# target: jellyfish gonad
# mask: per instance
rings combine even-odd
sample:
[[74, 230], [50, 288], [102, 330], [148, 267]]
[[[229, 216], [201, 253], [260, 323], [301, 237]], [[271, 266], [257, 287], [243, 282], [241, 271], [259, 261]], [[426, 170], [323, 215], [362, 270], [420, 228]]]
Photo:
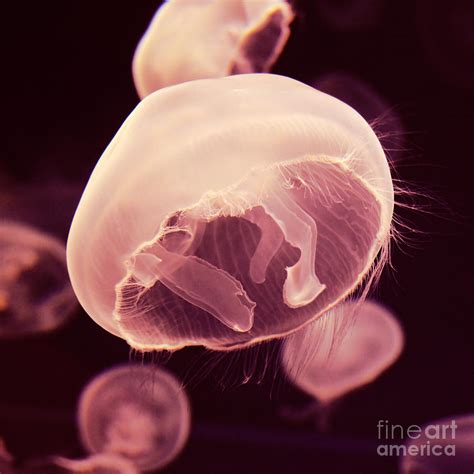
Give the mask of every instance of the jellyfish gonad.
[[138, 94], [142, 98], [156, 90], [167, 86], [198, 79], [223, 77], [232, 74], [259, 72], [268, 72], [280, 54], [289, 36], [289, 25], [293, 18], [291, 7], [285, 0], [237, 0], [215, 1], [200, 0], [189, 2], [178, 0], [169, 0], [158, 10], [138, 46], [133, 61], [133, 75]]
[[105, 329], [122, 338], [137, 350], [173, 350], [197, 344], [216, 350], [230, 350], [287, 335], [322, 315], [376, 275], [386, 259], [393, 209], [393, 189], [388, 163], [377, 137], [362, 117], [347, 105], [296, 80], [269, 74], [244, 74], [224, 78], [195, 81], [159, 90], [142, 101], [127, 119], [98, 162], [81, 199], [68, 238], [68, 268], [77, 297], [90, 316]]
[[187, 440], [190, 427], [190, 409], [187, 396], [177, 379], [166, 371], [153, 366], [139, 365], [125, 365], [112, 368], [93, 379], [85, 388], [80, 398], [78, 410], [78, 423], [81, 440], [88, 451], [93, 454], [116, 454], [132, 462], [141, 470], [149, 470], [161, 468], [170, 463], [182, 450]]
[[379, 375], [396, 361], [403, 350], [404, 340], [403, 332], [396, 318], [384, 307], [372, 301], [367, 300], [360, 302], [353, 301], [344, 303], [329, 312], [323, 317], [287, 338], [284, 342], [282, 353], [282, 366], [290, 381], [316, 400], [305, 409], [294, 413], [303, 418], [314, 414], [320, 428], [326, 428], [332, 404], [350, 391], [374, 381]]

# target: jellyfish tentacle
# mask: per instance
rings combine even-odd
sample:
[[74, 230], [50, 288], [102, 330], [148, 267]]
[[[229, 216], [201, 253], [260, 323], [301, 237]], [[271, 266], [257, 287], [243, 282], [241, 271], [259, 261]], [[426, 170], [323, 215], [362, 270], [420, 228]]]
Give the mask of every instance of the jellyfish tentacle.
[[158, 281], [183, 299], [208, 312], [222, 323], [235, 331], [242, 332], [249, 331], [253, 325], [255, 303], [249, 298], [240, 281], [235, 278], [227, 272], [196, 256], [187, 256], [168, 251], [161, 244], [157, 243], [134, 257], [132, 265], [132, 275], [143, 287], [150, 288]]
[[261, 236], [254, 254], [251, 258], [249, 268], [249, 273], [251, 278], [255, 283], [260, 284], [265, 282], [267, 269], [272, 259], [277, 253], [284, 241], [284, 236], [278, 224], [265, 212], [263, 208], [259, 206], [248, 211], [244, 216], [245, 219], [258, 226], [261, 232]]
[[280, 192], [272, 191], [261, 204], [268, 215], [272, 217], [278, 225], [283, 233], [287, 242], [299, 249], [301, 254], [297, 263], [286, 269], [287, 275], [283, 288], [283, 298], [286, 305], [293, 308], [304, 306], [315, 300], [326, 287], [319, 279], [315, 271], [315, 265], [317, 238], [317, 225], [313, 218], [302, 208], [295, 201], [289, 190], [279, 189]]

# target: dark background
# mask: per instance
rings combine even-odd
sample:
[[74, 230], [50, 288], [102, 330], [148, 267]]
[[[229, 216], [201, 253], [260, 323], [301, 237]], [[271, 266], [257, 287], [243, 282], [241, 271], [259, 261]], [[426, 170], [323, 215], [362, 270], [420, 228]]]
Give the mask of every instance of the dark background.
[[[180, 351], [166, 365], [186, 382], [193, 409], [193, 426], [190, 440], [181, 456], [163, 472], [244, 473], [397, 473], [397, 460], [377, 457], [377, 420], [384, 419], [407, 426], [454, 415], [474, 412], [473, 363], [474, 359], [472, 174], [473, 72], [473, 2], [445, 1], [359, 2], [369, 8], [380, 8], [379, 17], [367, 27], [350, 23], [341, 30], [325, 20], [313, 1], [296, 1], [297, 18], [292, 26], [293, 34], [274, 71], [307, 82], [331, 71], [351, 72], [372, 86], [401, 115], [405, 151], [393, 162], [398, 177], [407, 189], [415, 189], [425, 194], [401, 202], [422, 205], [423, 210], [397, 209], [398, 217], [415, 230], [405, 232], [410, 242], [393, 248], [393, 270], [386, 271], [374, 295], [397, 313], [406, 332], [406, 349], [399, 361], [373, 384], [350, 394], [336, 406], [328, 433], [321, 434], [310, 424], [292, 425], [277, 415], [284, 406], [306, 403], [309, 399], [287, 384], [278, 371], [277, 347], [271, 346], [223, 360], [198, 349]], [[158, 5], [158, 1], [16, 2], [2, 7], [3, 138], [0, 168], [0, 191], [17, 197], [6, 214], [21, 218], [65, 239], [72, 214], [90, 172], [111, 138], [138, 101], [131, 76], [131, 60], [136, 45]], [[132, 353], [124, 342], [102, 330], [81, 310], [69, 325], [50, 335], [0, 343], [0, 434], [20, 464], [52, 453], [81, 457], [82, 453], [75, 429], [75, 405], [81, 389], [94, 374], [116, 363], [143, 359]], [[253, 360], [258, 360], [257, 376], [247, 384], [240, 384], [246, 372], [252, 372]], [[268, 354], [266, 377], [260, 377]]]

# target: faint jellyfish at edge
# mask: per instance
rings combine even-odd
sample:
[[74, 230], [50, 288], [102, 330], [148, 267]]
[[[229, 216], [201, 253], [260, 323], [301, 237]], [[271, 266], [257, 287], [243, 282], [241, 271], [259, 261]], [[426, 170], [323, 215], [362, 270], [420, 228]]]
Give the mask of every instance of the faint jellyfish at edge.
[[12, 465], [13, 461], [14, 461], [13, 457], [6, 447], [4, 440], [0, 437], [0, 474], [13, 474], [14, 472]]
[[310, 404], [306, 409], [294, 414], [303, 418], [315, 414], [315, 420], [322, 429], [326, 427], [332, 404], [349, 392], [372, 382], [398, 359], [404, 347], [404, 333], [399, 323], [389, 310], [379, 304], [369, 300], [361, 302], [352, 301], [346, 302], [331, 310], [322, 318], [290, 336], [284, 341], [282, 351], [282, 366], [289, 380], [296, 386], [315, 399], [315, 403]]
[[78, 424], [80, 437], [85, 448], [92, 454], [103, 453], [119, 455], [133, 462], [141, 470], [152, 470], [162, 468], [176, 458], [183, 448], [189, 435], [191, 414], [188, 398], [182, 386], [174, 376], [166, 371], [153, 366], [141, 365], [121, 365], [108, 370], [97, 376], [86, 386], [81, 395], [78, 408]]
[[369, 84], [349, 74], [341, 72], [327, 73], [310, 84], [317, 89], [341, 100], [359, 112], [374, 130], [381, 143], [383, 148], [390, 160], [395, 160], [402, 154], [404, 145], [404, 128], [400, 117], [392, 105], [391, 107]]
[[102, 453], [92, 455], [84, 459], [70, 459], [58, 456], [54, 457], [53, 460], [54, 464], [64, 469], [68, 472], [73, 473], [102, 474], [140, 474], [138, 467], [131, 461], [122, 456], [111, 453]]
[[196, 79], [213, 78], [242, 73], [268, 72], [279, 56], [286, 43], [290, 33], [289, 25], [293, 19], [293, 13], [290, 5], [284, 0], [256, 0], [197, 1], [187, 2], [180, 0], [169, 0], [160, 7], [136, 49], [133, 61], [133, 76], [138, 95], [142, 98], [160, 88]]
[[385, 6], [386, 0], [314, 0], [314, 7], [319, 17], [325, 25], [334, 30], [344, 32], [357, 31], [361, 31], [373, 28], [378, 24], [383, 13]]
[[77, 301], [70, 284], [67, 270], [65, 245], [57, 239], [30, 226], [11, 221], [0, 221], [0, 338], [10, 338], [52, 331], [70, 319], [77, 306]]
[[73, 286], [82, 306], [97, 323], [138, 350], [172, 350], [199, 344], [215, 350], [231, 350], [287, 335], [315, 319], [356, 290], [363, 293], [386, 262], [394, 201], [393, 187], [387, 159], [375, 133], [359, 114], [342, 102], [295, 80], [270, 74], [244, 74], [223, 78], [194, 81], [163, 89], [145, 98], [126, 120], [96, 166], [74, 216], [68, 240], [68, 266]]
[[83, 189], [82, 185], [56, 178], [39, 180], [34, 182], [20, 183], [6, 182], [4, 186], [0, 186], [0, 215], [3, 219], [11, 221], [24, 222], [40, 230], [48, 233], [52, 232], [59, 237], [66, 237], [74, 211], [79, 201]]
[[421, 434], [417, 431], [406, 440], [406, 455], [400, 457], [400, 474], [472, 474], [474, 470], [474, 414], [461, 416], [455, 416], [431, 422], [421, 427]]

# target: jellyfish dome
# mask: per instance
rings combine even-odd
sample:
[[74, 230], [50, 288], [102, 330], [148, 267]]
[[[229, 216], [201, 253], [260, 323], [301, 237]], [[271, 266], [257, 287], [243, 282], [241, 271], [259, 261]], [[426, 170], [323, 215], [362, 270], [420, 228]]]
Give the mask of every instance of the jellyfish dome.
[[0, 221], [0, 337], [8, 338], [29, 335], [53, 330], [69, 319], [78, 304], [69, 281], [66, 263], [66, 252], [65, 245], [55, 238], [32, 227], [11, 221]]
[[282, 353], [282, 365], [289, 379], [298, 387], [323, 403], [329, 403], [356, 388], [371, 382], [397, 360], [402, 351], [404, 343], [403, 332], [396, 318], [384, 307], [372, 301], [367, 300], [363, 302], [345, 302], [314, 323], [297, 332], [285, 340]]
[[153, 366], [139, 365], [122, 365], [110, 369], [96, 377], [86, 386], [81, 395], [78, 407], [78, 424], [80, 436], [83, 444], [90, 453], [116, 454], [132, 462], [141, 470], [158, 469], [168, 464], [180, 453], [188, 438], [190, 426], [190, 408], [188, 399], [181, 385], [176, 378], [166, 371]]
[[68, 266], [73, 286], [82, 306], [95, 321], [139, 350], [172, 350], [191, 345], [201, 345], [218, 350], [229, 350], [289, 334], [321, 315], [354, 291], [374, 269], [374, 263], [388, 245], [393, 209], [393, 189], [388, 163], [377, 137], [362, 117], [346, 104], [297, 81], [271, 74], [244, 74], [224, 78], [200, 80], [162, 89], [144, 99], [127, 119], [102, 156], [92, 174], [73, 219], [68, 240]]
[[409, 436], [406, 445], [406, 454], [400, 458], [400, 474], [472, 474], [474, 470], [474, 414], [464, 415], [465, 416], [451, 417], [433, 422], [421, 427], [421, 431]]
[[284, 0], [197, 0], [193, 1], [169, 0], [158, 10], [138, 46], [133, 59], [133, 77], [138, 93], [141, 98], [163, 87], [198, 79], [223, 77], [231, 74], [261, 72], [268, 72], [282, 50], [290, 34], [289, 25], [294, 18], [290, 5]]

